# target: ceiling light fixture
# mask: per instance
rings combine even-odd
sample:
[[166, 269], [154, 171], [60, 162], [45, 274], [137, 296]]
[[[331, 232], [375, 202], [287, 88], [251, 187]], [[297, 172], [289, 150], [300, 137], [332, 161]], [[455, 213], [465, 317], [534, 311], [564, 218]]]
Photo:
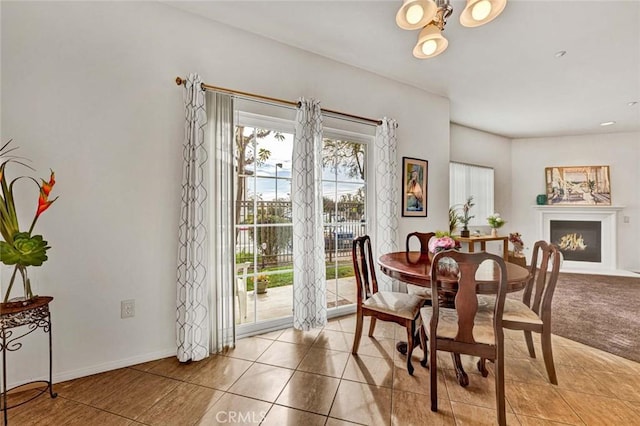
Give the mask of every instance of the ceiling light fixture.
[[419, 59], [424, 59], [436, 56], [444, 51], [448, 45], [448, 40], [442, 36], [441, 29], [437, 24], [431, 23], [424, 27], [420, 32], [417, 43], [413, 50], [413, 56]]
[[604, 122], [600, 123], [600, 126], [604, 127], [609, 126], [616, 124], [616, 122], [614, 121], [606, 121], [608, 122]]
[[[422, 29], [418, 37], [418, 41], [412, 52], [415, 57], [421, 59], [434, 57], [443, 52], [448, 47], [448, 40], [442, 35], [448, 18], [454, 12], [449, 0], [405, 0], [396, 15], [396, 23], [400, 28], [408, 30]], [[507, 0], [467, 0], [465, 9], [461, 12], [460, 22], [464, 27], [476, 27], [488, 23], [497, 17], [505, 8]]]
[[636, 101], [631, 101], [630, 103], [629, 101], [627, 105], [630, 107], [632, 107], [638, 105], [638, 102]]
[[406, 30], [413, 30], [422, 28], [431, 22], [435, 16], [438, 8], [434, 0], [404, 0], [403, 4], [396, 14], [396, 22], [399, 27]]

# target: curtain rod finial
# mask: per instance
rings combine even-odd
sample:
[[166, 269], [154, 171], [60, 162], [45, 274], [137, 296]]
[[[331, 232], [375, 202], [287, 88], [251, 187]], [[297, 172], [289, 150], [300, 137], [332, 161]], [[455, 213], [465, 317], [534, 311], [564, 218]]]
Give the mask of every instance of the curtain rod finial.
[[184, 80], [180, 77], [176, 77], [175, 81], [177, 85], [181, 85], [186, 81]]

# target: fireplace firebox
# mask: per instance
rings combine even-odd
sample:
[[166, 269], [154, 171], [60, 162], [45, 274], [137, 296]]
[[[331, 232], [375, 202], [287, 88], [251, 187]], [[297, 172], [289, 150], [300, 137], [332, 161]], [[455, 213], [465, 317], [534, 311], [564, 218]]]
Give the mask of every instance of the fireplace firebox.
[[600, 263], [602, 259], [602, 246], [601, 242], [602, 236], [601, 221], [558, 220], [550, 220], [550, 233], [551, 241], [559, 246], [565, 260], [571, 261], [590, 262]]

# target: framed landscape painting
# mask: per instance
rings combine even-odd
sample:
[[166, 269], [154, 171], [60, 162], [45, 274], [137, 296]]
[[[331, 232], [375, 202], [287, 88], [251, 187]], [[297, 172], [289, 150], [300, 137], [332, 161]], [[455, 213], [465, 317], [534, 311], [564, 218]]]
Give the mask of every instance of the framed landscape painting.
[[545, 168], [547, 204], [552, 205], [611, 205], [611, 188], [610, 181], [609, 166], [569, 166], [567, 167], [549, 167]]
[[402, 216], [411, 217], [427, 217], [427, 190], [428, 168], [428, 161], [407, 157], [403, 157], [402, 173], [403, 179]]

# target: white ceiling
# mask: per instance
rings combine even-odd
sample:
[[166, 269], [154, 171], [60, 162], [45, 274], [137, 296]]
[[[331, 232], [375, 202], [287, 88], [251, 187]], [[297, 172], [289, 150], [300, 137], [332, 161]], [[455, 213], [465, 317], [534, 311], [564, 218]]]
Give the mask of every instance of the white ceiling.
[[[575, 1], [510, 0], [502, 14], [493, 22], [477, 28], [461, 27], [458, 18], [466, 2], [453, 0], [454, 11], [443, 33], [449, 41], [449, 48], [437, 58], [416, 60], [411, 53], [419, 31], [405, 31], [395, 25], [395, 14], [402, 1], [182, 1], [166, 3], [228, 25], [246, 30], [410, 85], [451, 99], [451, 121], [470, 127], [513, 138], [592, 134], [616, 132], [640, 131], [640, 104], [629, 106], [629, 102], [640, 101], [640, 0], [615, 1], [609, 0], [591, 0]], [[615, 126], [601, 127], [599, 122], [616, 121]], [[555, 53], [561, 50], [568, 51], [564, 57], [556, 58]]]

